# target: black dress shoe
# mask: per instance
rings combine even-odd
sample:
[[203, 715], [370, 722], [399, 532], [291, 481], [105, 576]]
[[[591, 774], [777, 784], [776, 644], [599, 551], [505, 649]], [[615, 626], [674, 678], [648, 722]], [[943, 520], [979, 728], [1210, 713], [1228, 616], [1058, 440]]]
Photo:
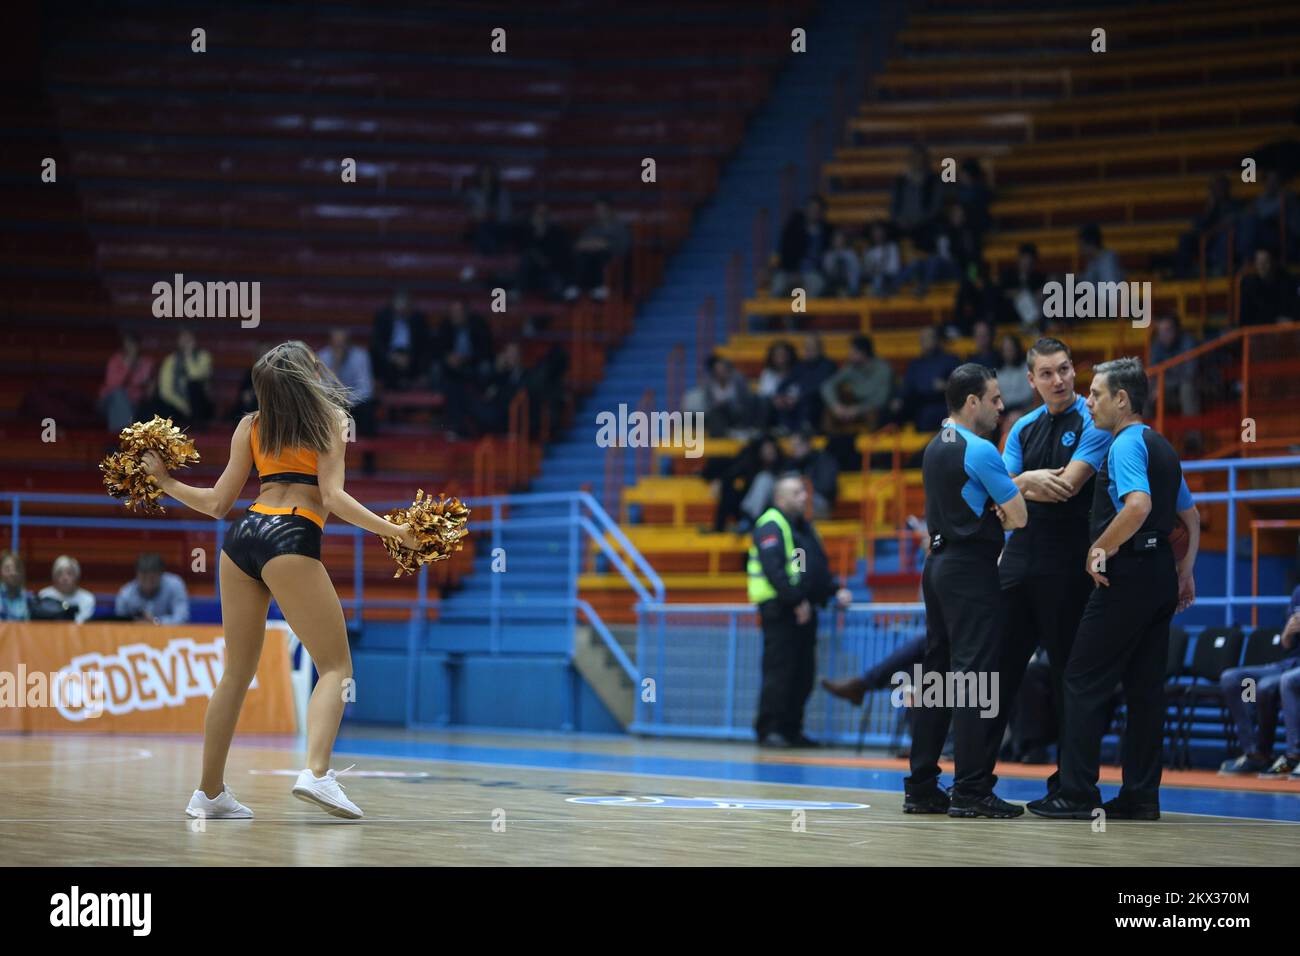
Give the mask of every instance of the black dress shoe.
[[916, 814], [947, 814], [951, 803], [950, 790], [941, 786], [937, 786], [932, 789], [920, 792], [905, 792], [903, 809], [903, 813]]
[[1023, 807], [1003, 800], [991, 792], [977, 799], [954, 796], [948, 811], [948, 816], [956, 818], [972, 818], [979, 817], [999, 819], [1008, 819], [1021, 816], [1025, 812]]
[[821, 686], [832, 696], [845, 700], [856, 706], [861, 706], [868, 689], [867, 683], [861, 676], [837, 681], [825, 678], [821, 679]]
[[783, 735], [778, 733], [772, 733], [763, 737], [759, 742], [759, 746], [764, 748], [783, 749], [794, 749], [797, 745]]
[[1133, 820], [1152, 821], [1160, 819], [1159, 804], [1134, 803], [1117, 797], [1102, 804], [1102, 808], [1108, 819], [1121, 820]]
[[1088, 820], [1092, 819], [1094, 807], [1088, 804], [1069, 799], [1056, 792], [1035, 801], [1031, 801], [1025, 806], [1029, 811], [1037, 816], [1054, 819], [1077, 819]]

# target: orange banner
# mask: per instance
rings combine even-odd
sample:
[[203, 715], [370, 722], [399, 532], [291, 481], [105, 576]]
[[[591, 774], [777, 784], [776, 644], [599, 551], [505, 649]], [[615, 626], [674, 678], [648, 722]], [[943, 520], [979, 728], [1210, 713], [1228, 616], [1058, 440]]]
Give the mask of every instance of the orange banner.
[[[0, 622], [0, 731], [59, 731], [122, 733], [202, 733], [207, 704], [224, 670], [224, 639], [219, 625], [159, 625], [120, 623]], [[294, 733], [295, 721], [287, 648], [281, 631], [269, 630], [255, 679], [246, 696], [236, 732], [248, 733]]]

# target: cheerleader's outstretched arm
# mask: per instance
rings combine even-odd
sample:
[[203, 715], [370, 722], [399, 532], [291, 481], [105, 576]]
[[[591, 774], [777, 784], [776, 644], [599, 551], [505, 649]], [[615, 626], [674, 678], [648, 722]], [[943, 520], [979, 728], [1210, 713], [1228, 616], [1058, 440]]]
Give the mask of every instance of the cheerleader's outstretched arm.
[[230, 454], [227, 466], [213, 488], [198, 488], [181, 482], [170, 475], [157, 454], [152, 451], [144, 453], [143, 463], [147, 472], [155, 478], [164, 493], [196, 511], [214, 518], [222, 518], [231, 510], [247, 480], [252, 464], [250, 445], [251, 416], [244, 416], [232, 436]]

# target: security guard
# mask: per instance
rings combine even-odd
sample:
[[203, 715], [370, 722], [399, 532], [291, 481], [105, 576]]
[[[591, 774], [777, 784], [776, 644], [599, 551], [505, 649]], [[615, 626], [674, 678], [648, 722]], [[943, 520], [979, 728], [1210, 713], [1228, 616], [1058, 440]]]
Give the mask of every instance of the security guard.
[[[997, 563], [1004, 541], [1004, 529], [1024, 527], [1028, 516], [1024, 499], [1009, 476], [995, 446], [985, 436], [995, 430], [1004, 405], [994, 372], [980, 364], [966, 363], [952, 372], [945, 390], [950, 415], [925, 450], [922, 464], [929, 548], [921, 581], [926, 610], [927, 645], [922, 667], [926, 680], [941, 679], [946, 692], [939, 706], [914, 703], [910, 777], [905, 779], [904, 813], [946, 813], [951, 816], [1007, 818], [1022, 815], [1023, 808], [1000, 800], [993, 792], [992, 764], [988, 757], [988, 730], [978, 701], [950, 699], [946, 689], [959, 686], [958, 677], [992, 675], [998, 666], [1003, 634]], [[951, 794], [939, 785], [939, 757], [951, 723], [954, 736], [955, 779]]]
[[[1171, 618], [1194, 601], [1193, 569], [1199, 542], [1199, 520], [1173, 447], [1139, 417], [1148, 396], [1148, 378], [1139, 359], [1122, 358], [1096, 366], [1087, 404], [1096, 425], [1115, 435], [1095, 484], [1091, 524], [1092, 544], [1084, 564], [1096, 586], [1086, 606], [1065, 671], [1065, 720], [1062, 734], [1059, 790], [1027, 805], [1031, 812], [1048, 818], [1089, 819], [1100, 805], [1112, 819], [1158, 819], [1165, 699], [1163, 691]], [[1123, 753], [1123, 785], [1118, 796], [1102, 805], [1098, 788], [1101, 739], [1108, 723], [1110, 697], [1122, 682], [1127, 714]], [[1187, 554], [1177, 563], [1167, 539], [1178, 519], [1189, 529]]]
[[773, 488], [773, 505], [758, 518], [748, 556], [748, 597], [758, 608], [763, 634], [762, 683], [755, 729], [760, 745], [774, 747], [806, 747], [818, 745], [802, 733], [804, 706], [814, 684], [818, 608], [834, 595], [843, 607], [852, 601], [851, 591], [836, 586], [823, 546], [813, 526], [803, 517], [809, 496], [803, 477], [794, 472], [779, 476]]
[[[1113, 436], [1108, 431], [1095, 427], [1085, 397], [1075, 394], [1075, 371], [1068, 345], [1054, 338], [1040, 338], [1027, 354], [1027, 375], [1044, 403], [1017, 420], [1008, 434], [1002, 456], [1006, 469], [1027, 502], [1028, 524], [1010, 535], [998, 564], [1006, 631], [1000, 669], [1000, 704], [997, 716], [989, 721], [990, 763], [996, 763], [1001, 741], [1028, 664], [1039, 646], [1047, 653], [1057, 728], [1063, 721], [1063, 674], [1073, 640], [1093, 585], [1081, 565], [1090, 543], [1088, 519], [1094, 481]], [[1053, 774], [1047, 789], [1055, 789], [1059, 774]]]

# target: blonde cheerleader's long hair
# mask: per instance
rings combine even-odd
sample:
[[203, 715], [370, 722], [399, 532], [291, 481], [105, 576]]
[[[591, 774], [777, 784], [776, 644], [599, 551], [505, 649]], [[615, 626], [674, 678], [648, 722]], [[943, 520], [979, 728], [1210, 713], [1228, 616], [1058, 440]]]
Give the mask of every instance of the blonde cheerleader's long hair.
[[321, 454], [328, 451], [335, 436], [340, 435], [351, 402], [351, 392], [303, 341], [293, 339], [272, 348], [253, 365], [252, 381], [258, 404], [258, 443], [263, 454], [275, 455], [285, 448], [306, 448]]

